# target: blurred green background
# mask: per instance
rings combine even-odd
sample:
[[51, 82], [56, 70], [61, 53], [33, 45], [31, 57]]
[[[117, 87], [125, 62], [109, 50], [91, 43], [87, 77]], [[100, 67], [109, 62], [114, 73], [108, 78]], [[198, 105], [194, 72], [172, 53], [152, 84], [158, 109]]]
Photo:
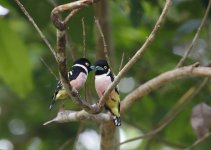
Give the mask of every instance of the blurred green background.
[[[10, 0], [0, 0], [0, 149], [17, 150], [21, 150], [25, 149], [32, 150], [43, 149], [41, 150], [58, 149], [99, 149], [99, 125], [89, 121], [79, 122], [60, 123], [53, 123], [43, 127], [43, 123], [51, 119], [56, 115], [61, 103], [57, 103], [51, 112], [48, 109], [57, 82], [55, 78], [41, 60], [45, 61], [58, 77], [58, 72], [57, 65], [53, 56], [48, 48], [38, 34], [36, 30], [20, 10], [14, 1]], [[209, 0], [173, 0], [173, 4], [170, 9], [166, 21], [152, 43], [141, 58], [127, 74], [120, 84], [120, 93], [122, 99], [130, 92], [141, 84], [164, 72], [174, 68], [190, 43], [203, 17]], [[116, 74], [119, 68], [123, 51], [125, 55], [124, 65], [142, 45], [152, 30], [161, 12], [165, 2], [164, 0], [108, 0], [111, 39], [113, 48], [112, 53], [112, 60]], [[120, 130], [121, 141], [137, 136], [156, 127], [157, 124], [174, 105], [183, 94], [192, 86], [201, 81], [201, 78], [189, 78], [171, 82], [146, 96], [132, 106], [129, 111], [122, 116], [123, 124]], [[209, 102], [211, 85], [207, 84], [206, 86], [165, 129], [158, 134], [160, 140], [152, 139], [144, 139], [128, 144], [123, 145], [120, 149], [132, 149], [169, 150], [180, 149], [190, 145], [197, 139], [191, 127], [190, 120], [191, 110], [193, 106], [200, 102], [205, 101]], [[68, 34], [72, 40], [70, 44], [74, 46], [76, 58], [83, 56], [83, 39], [81, 18], [84, 18], [86, 33], [86, 55], [93, 63], [96, 59], [96, 42], [97, 44], [96, 35], [98, 31], [94, 22], [94, 16], [96, 16], [95, 5], [86, 8], [79, 12], [71, 21], [68, 28]], [[51, 22], [50, 17], [50, 13], [53, 8], [53, 3], [49, 0], [20, 0], [52, 45], [56, 48], [56, 41], [55, 28]], [[207, 64], [211, 56], [211, 14], [207, 20], [189, 58], [184, 64], [190, 64], [198, 61], [202, 64]], [[88, 92], [87, 97], [94, 102], [97, 98], [93, 85], [93, 74], [92, 72], [87, 84]], [[210, 138], [195, 148], [199, 150], [206, 150], [211, 146]], [[75, 104], [70, 101], [65, 101], [65, 108], [73, 110], [81, 110]], [[67, 47], [68, 67], [73, 62], [70, 49]], [[61, 4], [70, 2], [66, 0], [57, 0], [56, 3]], [[80, 142], [75, 142], [78, 137]], [[84, 95], [83, 89], [81, 94]], [[81, 133], [79, 137], [76, 136]]]

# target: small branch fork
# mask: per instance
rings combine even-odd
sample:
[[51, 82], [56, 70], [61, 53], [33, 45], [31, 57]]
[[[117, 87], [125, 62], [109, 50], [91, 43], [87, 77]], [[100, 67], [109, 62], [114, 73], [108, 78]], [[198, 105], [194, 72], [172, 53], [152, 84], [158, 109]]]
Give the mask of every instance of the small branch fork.
[[[68, 23], [73, 15], [77, 13], [80, 9], [86, 6], [90, 5], [99, 1], [101, 0], [80, 0], [78, 1], [77, 1], [61, 5], [58, 6], [53, 9], [51, 15], [51, 19], [54, 24], [56, 27], [58, 29], [62, 31], [62, 30], [66, 30]], [[69, 15], [63, 20], [60, 19], [59, 15], [65, 11], [70, 11]]]

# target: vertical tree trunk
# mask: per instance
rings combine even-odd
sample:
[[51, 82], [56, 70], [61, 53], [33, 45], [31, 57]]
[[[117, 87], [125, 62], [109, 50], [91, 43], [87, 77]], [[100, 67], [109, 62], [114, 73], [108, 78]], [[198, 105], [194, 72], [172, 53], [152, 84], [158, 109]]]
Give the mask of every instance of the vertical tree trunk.
[[[105, 38], [106, 44], [107, 44], [108, 54], [110, 58], [111, 63], [113, 63], [113, 54], [111, 38], [111, 32], [110, 21], [109, 8], [108, 3], [110, 3], [106, 0], [103, 0], [98, 3], [97, 2], [96, 9], [96, 16], [99, 21], [100, 25], [102, 29], [103, 34]], [[97, 38], [96, 53], [96, 57], [99, 59], [103, 59], [105, 58], [104, 51], [103, 52], [104, 47], [103, 43], [102, 38], [99, 33], [98, 31]]]
[[107, 123], [102, 123], [100, 127], [101, 133], [101, 150], [117, 150], [118, 148], [117, 144], [119, 143], [119, 134], [118, 127], [117, 129], [112, 121]]
[[[103, 0], [96, 4], [96, 16], [99, 21], [104, 37], [107, 45], [108, 53], [111, 63], [113, 63], [114, 53], [112, 49], [111, 34], [111, 28], [109, 22], [110, 18], [109, 13], [108, 1], [107, 0]], [[115, 147], [118, 142], [119, 144], [119, 135], [118, 128], [116, 128], [112, 120], [111, 122], [107, 123], [102, 123], [100, 127], [101, 135], [101, 150], [114, 150], [119, 148]], [[105, 58], [103, 41], [102, 42], [102, 38], [98, 31], [97, 32], [97, 37], [96, 54], [96, 58], [99, 59], [103, 59]]]

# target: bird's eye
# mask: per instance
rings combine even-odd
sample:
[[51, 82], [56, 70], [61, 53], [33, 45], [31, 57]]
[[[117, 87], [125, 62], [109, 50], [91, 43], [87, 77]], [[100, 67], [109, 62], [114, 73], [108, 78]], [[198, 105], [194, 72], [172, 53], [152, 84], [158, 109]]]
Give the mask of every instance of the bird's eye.
[[104, 69], [107, 69], [107, 66], [104, 66]]
[[85, 65], [88, 66], [89, 66], [89, 63], [86, 62]]

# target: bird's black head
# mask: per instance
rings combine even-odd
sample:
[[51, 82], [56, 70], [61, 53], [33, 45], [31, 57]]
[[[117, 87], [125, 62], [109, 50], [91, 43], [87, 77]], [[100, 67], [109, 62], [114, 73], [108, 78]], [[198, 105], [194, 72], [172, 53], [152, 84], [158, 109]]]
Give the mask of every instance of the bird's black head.
[[95, 66], [96, 70], [95, 68], [96, 72], [95, 73], [96, 75], [109, 74], [110, 70], [109, 66], [106, 60], [102, 59], [103, 60], [98, 60], [95, 62]]
[[88, 73], [92, 70], [91, 67], [91, 62], [86, 58], [80, 58], [78, 59], [73, 63], [73, 67], [80, 67], [85, 69], [86, 68], [88, 72]]

